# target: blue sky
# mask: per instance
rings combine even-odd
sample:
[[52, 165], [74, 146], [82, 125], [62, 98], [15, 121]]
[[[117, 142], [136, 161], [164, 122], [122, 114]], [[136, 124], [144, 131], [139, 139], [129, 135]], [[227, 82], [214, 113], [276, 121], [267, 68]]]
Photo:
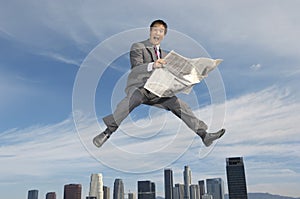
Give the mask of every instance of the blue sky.
[[[79, 1], [21, 1], [1, 1], [0, 12], [0, 168], [0, 187], [1, 197], [15, 199], [27, 197], [28, 189], [40, 189], [40, 199], [49, 191], [57, 192], [58, 198], [62, 198], [63, 184], [78, 183], [83, 184], [83, 197], [88, 194], [89, 178], [91, 173], [103, 173], [105, 185], [112, 187], [115, 178], [123, 178], [126, 190], [136, 191], [136, 180], [151, 180], [157, 183], [157, 195], [163, 195], [163, 167], [173, 168], [175, 182], [183, 183], [182, 172], [185, 165], [190, 165], [194, 183], [201, 179], [221, 177], [225, 180], [225, 157], [243, 156], [246, 167], [248, 188], [248, 192], [262, 192], [299, 197], [300, 172], [298, 127], [300, 106], [299, 83], [300, 69], [299, 12], [300, 2], [296, 0], [239, 1], [235, 0], [221, 1], [186, 1], [182, 2], [166, 1]], [[90, 142], [91, 138], [105, 127], [100, 118], [111, 112], [111, 108], [124, 94], [122, 90], [130, 67], [126, 51], [106, 66], [105, 61], [112, 54], [122, 51], [130, 41], [125, 36], [124, 41], [116, 40], [117, 36], [130, 32], [139, 33], [130, 38], [139, 41], [148, 37], [147, 31], [144, 37], [140, 30], [146, 30], [152, 20], [160, 18], [168, 23], [170, 30], [162, 44], [179, 52], [197, 52], [192, 44], [200, 44], [211, 57], [225, 60], [207, 79], [195, 87], [190, 95], [179, 95], [189, 103], [197, 115], [209, 124], [212, 131], [223, 125], [228, 131], [219, 143], [210, 148], [204, 148], [199, 139], [176, 118], [171, 114], [162, 110], [142, 106], [135, 110], [109, 142], [100, 149], [94, 148]], [[91, 74], [98, 79], [94, 88], [88, 88], [93, 79], [85, 78], [77, 85], [84, 63], [90, 55], [96, 54], [100, 47], [107, 49], [106, 54], [100, 54], [98, 62], [92, 67], [99, 73]], [[211, 104], [211, 95], [208, 82], [213, 82], [219, 73], [226, 96], [226, 101]], [[81, 102], [94, 110], [96, 119], [77, 110], [73, 102]], [[175, 36], [178, 32], [194, 42], [175, 46], [182, 40]], [[87, 96], [84, 89], [95, 94]], [[220, 110], [221, 115], [214, 115], [216, 110]], [[74, 96], [78, 88], [82, 92]], [[80, 99], [88, 99], [85, 104]]]

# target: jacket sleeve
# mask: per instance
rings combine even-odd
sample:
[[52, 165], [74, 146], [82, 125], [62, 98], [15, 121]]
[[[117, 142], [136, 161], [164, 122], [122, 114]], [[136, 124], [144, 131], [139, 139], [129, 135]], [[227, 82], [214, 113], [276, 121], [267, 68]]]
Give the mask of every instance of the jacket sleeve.
[[150, 73], [147, 69], [149, 65], [147, 64], [151, 62], [149, 55], [148, 56], [148, 51], [143, 43], [136, 43], [131, 46], [130, 54], [131, 70], [128, 76], [126, 89], [125, 90], [127, 94], [131, 93], [137, 88], [143, 87], [147, 80], [150, 76], [152, 74], [152, 70]]
[[143, 72], [147, 72], [148, 63], [145, 59], [145, 54], [144, 54], [146, 50], [145, 45], [142, 43], [134, 43], [131, 47], [130, 51], [130, 55], [131, 69], [135, 69], [136, 71], [137, 67], [139, 71]]

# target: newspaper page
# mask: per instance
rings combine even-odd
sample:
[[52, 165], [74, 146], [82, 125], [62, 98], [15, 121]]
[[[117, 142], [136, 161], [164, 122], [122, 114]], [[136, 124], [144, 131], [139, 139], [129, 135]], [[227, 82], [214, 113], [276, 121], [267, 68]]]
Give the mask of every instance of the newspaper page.
[[184, 57], [172, 50], [165, 58], [166, 63], [163, 68], [159, 68], [154, 70], [150, 77], [147, 81], [144, 87], [151, 92], [160, 97], [170, 97], [180, 92], [187, 94], [189, 94], [192, 89], [193, 85], [199, 83], [203, 78], [207, 77], [208, 73], [218, 66], [222, 61], [222, 59], [218, 59], [202, 58], [204, 57], [191, 59]]

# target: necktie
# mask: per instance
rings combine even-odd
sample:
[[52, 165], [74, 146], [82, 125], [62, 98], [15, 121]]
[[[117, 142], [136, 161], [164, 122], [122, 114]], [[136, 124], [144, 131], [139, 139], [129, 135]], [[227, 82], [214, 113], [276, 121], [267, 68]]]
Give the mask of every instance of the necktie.
[[154, 45], [154, 50], [157, 58], [159, 59], [160, 58], [160, 54], [159, 49], [155, 46]]

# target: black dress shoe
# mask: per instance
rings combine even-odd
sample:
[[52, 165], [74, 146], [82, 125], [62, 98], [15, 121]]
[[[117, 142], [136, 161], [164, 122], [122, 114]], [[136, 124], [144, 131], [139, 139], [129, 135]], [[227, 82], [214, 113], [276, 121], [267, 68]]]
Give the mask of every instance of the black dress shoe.
[[217, 132], [215, 133], [206, 133], [205, 136], [202, 132], [202, 134], [199, 134], [197, 131], [197, 134], [201, 137], [203, 142], [206, 147], [209, 147], [213, 142], [213, 141], [218, 139], [223, 136], [224, 132], [225, 134], [225, 129], [222, 129]]
[[108, 133], [108, 130], [105, 130], [105, 131], [95, 137], [94, 136], [93, 142], [95, 146], [99, 148], [107, 141], [110, 136], [111, 133]]

